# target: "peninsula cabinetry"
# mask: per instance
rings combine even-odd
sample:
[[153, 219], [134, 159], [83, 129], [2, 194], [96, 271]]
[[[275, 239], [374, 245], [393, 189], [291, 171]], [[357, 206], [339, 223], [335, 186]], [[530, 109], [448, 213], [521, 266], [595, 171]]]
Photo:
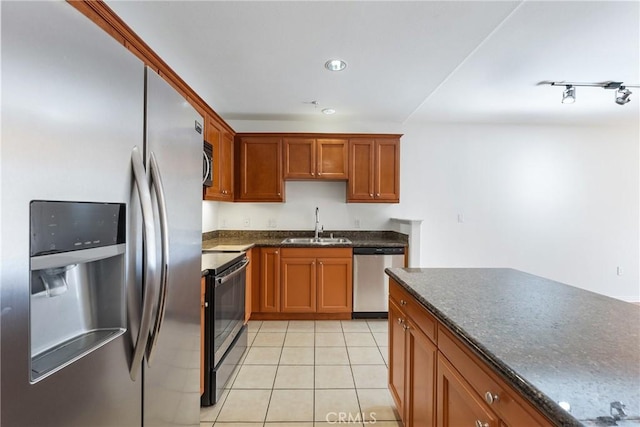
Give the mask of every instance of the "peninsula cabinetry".
[[552, 425], [539, 411], [503, 380], [450, 331], [434, 317], [398, 283], [391, 279], [389, 305], [389, 337], [390, 341], [389, 388], [406, 427], [421, 426], [454, 427], [465, 425], [489, 427], [544, 426]]
[[[390, 342], [389, 387], [400, 414], [405, 423], [405, 427], [420, 426], [433, 426], [435, 422], [435, 398], [437, 347], [435, 341], [435, 319], [415, 304], [406, 293], [398, 286], [394, 286], [390, 288], [389, 311], [389, 336]], [[422, 319], [417, 318], [424, 315]]]
[[237, 162], [236, 181], [236, 201], [259, 202], [284, 202], [284, 191], [282, 173], [282, 138], [273, 136], [236, 136], [237, 140], [236, 146]]
[[349, 174], [347, 194], [347, 202], [399, 203], [399, 178], [400, 160], [399, 137], [392, 138], [350, 138], [349, 143]]
[[348, 180], [348, 140], [344, 138], [324, 138], [302, 137], [285, 137], [283, 141], [284, 165], [284, 179], [297, 180], [319, 179], [326, 180]]

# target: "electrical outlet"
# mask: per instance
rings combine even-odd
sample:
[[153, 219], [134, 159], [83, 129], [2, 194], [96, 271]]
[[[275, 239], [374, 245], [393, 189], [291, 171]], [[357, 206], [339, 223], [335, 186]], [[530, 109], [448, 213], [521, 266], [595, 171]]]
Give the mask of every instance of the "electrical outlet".
[[618, 276], [622, 276], [624, 272], [622, 267], [618, 266], [617, 269], [617, 274]]
[[249, 218], [245, 218], [243, 221], [243, 225], [245, 228], [249, 228], [250, 226], [250, 220]]
[[464, 223], [464, 215], [462, 213], [458, 213], [457, 216], [457, 222], [460, 223]]
[[354, 221], [354, 227], [356, 228], [360, 228], [361, 224], [360, 223], [360, 219], [356, 218]]
[[272, 218], [269, 218], [268, 221], [268, 228], [275, 228], [277, 227], [276, 220]]

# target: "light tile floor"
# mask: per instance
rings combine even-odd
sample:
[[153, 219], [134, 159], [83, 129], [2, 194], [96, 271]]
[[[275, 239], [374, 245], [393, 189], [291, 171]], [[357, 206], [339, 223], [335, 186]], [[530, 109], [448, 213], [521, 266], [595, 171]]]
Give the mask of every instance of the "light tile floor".
[[352, 320], [348, 321], [249, 321], [249, 346], [242, 363], [227, 385], [220, 402], [211, 407], [201, 408], [201, 427], [328, 427], [332, 426], [361, 427], [372, 425], [378, 427], [401, 427], [398, 414], [387, 387], [388, 343], [388, 328], [386, 320]]

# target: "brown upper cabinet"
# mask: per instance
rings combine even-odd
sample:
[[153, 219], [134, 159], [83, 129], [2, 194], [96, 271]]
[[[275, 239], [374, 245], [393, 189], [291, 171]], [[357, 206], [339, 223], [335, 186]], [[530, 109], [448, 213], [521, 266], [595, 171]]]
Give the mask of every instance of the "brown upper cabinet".
[[282, 138], [272, 136], [254, 136], [236, 135], [236, 152], [237, 156], [235, 180], [236, 192], [236, 201], [259, 202], [284, 202], [284, 190], [282, 168]]
[[212, 185], [206, 188], [204, 194], [204, 200], [233, 201], [233, 146], [234, 142], [233, 135], [228, 131], [219, 123], [211, 117], [207, 115], [205, 127], [205, 141], [209, 142], [212, 146]]
[[399, 203], [399, 189], [400, 149], [399, 136], [390, 138], [350, 138], [349, 143], [349, 177], [347, 195], [347, 202]]
[[346, 180], [348, 176], [348, 140], [344, 138], [324, 138], [288, 137], [283, 139], [284, 180], [305, 180], [312, 179], [335, 180]]
[[[69, 3], [99, 26], [161, 76], [194, 106], [204, 118], [205, 140], [213, 145], [213, 187], [203, 188], [204, 200], [267, 202], [284, 202], [284, 179], [301, 180], [309, 179], [348, 180], [347, 202], [399, 203], [399, 140], [401, 135], [363, 134], [321, 134], [317, 133], [275, 134], [244, 134], [241, 139], [230, 126], [136, 34], [103, 1], [74, 1]], [[283, 153], [283, 138], [285, 146]]]

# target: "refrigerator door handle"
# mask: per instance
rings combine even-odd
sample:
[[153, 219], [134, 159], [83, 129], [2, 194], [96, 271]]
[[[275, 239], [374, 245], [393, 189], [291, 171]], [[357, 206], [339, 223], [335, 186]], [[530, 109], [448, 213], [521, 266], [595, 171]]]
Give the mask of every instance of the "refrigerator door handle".
[[134, 348], [134, 352], [130, 369], [130, 377], [135, 382], [148, 343], [151, 319], [151, 312], [153, 308], [154, 290], [155, 278], [157, 274], [156, 263], [156, 247], [153, 210], [150, 191], [144, 167], [142, 155], [138, 147], [134, 146], [131, 156], [132, 167], [134, 174], [134, 179], [138, 192], [141, 207], [143, 223], [144, 265], [144, 283], [142, 309], [142, 313], [137, 337]]
[[152, 185], [155, 191], [158, 207], [161, 242], [161, 258], [160, 283], [157, 310], [154, 325], [151, 331], [147, 351], [147, 364], [151, 367], [154, 351], [165, 314], [166, 304], [166, 299], [168, 290], [169, 256], [169, 241], [168, 224], [165, 193], [155, 153], [150, 152], [150, 169]]

